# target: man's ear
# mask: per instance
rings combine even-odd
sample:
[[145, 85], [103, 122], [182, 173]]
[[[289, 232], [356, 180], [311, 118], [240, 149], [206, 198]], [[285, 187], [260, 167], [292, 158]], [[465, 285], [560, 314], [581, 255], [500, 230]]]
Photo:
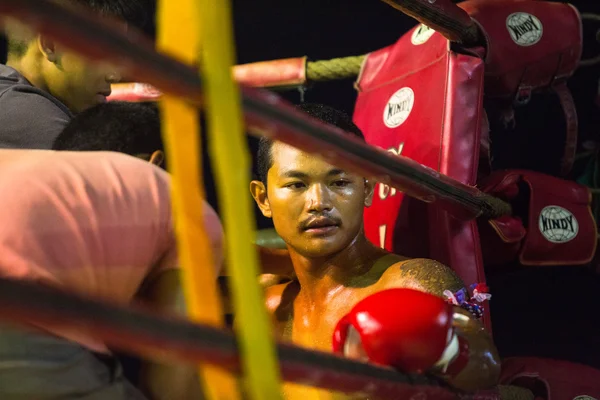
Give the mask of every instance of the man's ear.
[[372, 205], [373, 197], [374, 193], [375, 181], [372, 179], [366, 179], [365, 177], [365, 200], [364, 205], [368, 207]]
[[54, 63], [58, 62], [58, 57], [56, 51], [55, 44], [53, 40], [44, 35], [39, 35], [37, 39], [38, 47], [40, 51], [49, 62]]
[[256, 180], [252, 180], [250, 184], [250, 191], [254, 199], [262, 213], [265, 217], [270, 218], [272, 217], [272, 214], [267, 194], [267, 190], [265, 186], [262, 181]]
[[164, 153], [160, 150], [156, 150], [158, 151], [153, 152], [150, 158], [149, 162], [157, 166], [161, 167], [164, 161]]

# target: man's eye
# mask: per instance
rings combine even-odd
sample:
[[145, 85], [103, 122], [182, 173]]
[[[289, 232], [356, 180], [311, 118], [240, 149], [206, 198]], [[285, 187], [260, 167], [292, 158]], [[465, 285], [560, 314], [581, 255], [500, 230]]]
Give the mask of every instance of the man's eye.
[[295, 189], [299, 189], [305, 186], [302, 182], [293, 182], [285, 185], [286, 188]]
[[341, 187], [345, 187], [349, 185], [350, 183], [349, 181], [343, 180], [338, 180], [333, 182], [333, 186]]

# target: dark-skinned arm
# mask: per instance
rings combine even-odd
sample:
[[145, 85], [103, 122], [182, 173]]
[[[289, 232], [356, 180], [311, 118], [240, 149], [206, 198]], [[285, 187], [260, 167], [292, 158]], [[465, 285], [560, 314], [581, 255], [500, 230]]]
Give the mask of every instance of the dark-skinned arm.
[[[151, 400], [163, 400], [176, 399], [187, 400], [202, 399], [203, 395], [198, 375], [198, 370], [196, 366], [189, 364], [164, 363], [151, 360], [143, 360], [140, 372], [140, 388]], [[149, 306], [158, 312], [174, 313], [182, 316], [186, 315], [185, 300], [180, 282], [180, 272], [176, 268], [159, 272], [154, 276], [147, 280], [137, 297], [138, 300]]]
[[[482, 324], [467, 311], [459, 307], [454, 307], [455, 316], [453, 323], [457, 334], [468, 342], [468, 361], [465, 367], [456, 375], [452, 377], [441, 375], [445, 379], [454, 387], [467, 391], [472, 391], [490, 388], [498, 384], [500, 373], [500, 358], [491, 336], [485, 329]], [[464, 284], [461, 280], [451, 269], [440, 263], [429, 259], [415, 259], [399, 263], [389, 268], [383, 276], [385, 288], [413, 288], [445, 298], [443, 291], [448, 290], [454, 293], [463, 288]]]

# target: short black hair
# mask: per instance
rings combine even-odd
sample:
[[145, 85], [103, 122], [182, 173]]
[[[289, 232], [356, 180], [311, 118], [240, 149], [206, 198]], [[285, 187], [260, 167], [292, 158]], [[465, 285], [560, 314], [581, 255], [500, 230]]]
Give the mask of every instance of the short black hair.
[[77, 4], [86, 7], [92, 11], [104, 16], [115, 17], [128, 24], [140, 28], [151, 21], [149, 13], [152, 5], [152, 0], [59, 0], [60, 2]]
[[63, 130], [55, 140], [52, 149], [57, 150], [80, 151], [110, 151], [119, 152], [131, 155], [142, 154], [151, 154], [157, 150], [164, 150], [161, 134], [161, 123], [158, 109], [155, 104], [119, 102], [110, 102], [94, 106], [76, 115]]
[[[296, 107], [300, 110], [315, 118], [344, 130], [345, 131], [356, 136], [365, 141], [363, 133], [353, 122], [350, 116], [342, 111], [338, 110], [326, 105], [311, 103], [304, 103]], [[272, 154], [271, 152], [273, 141], [265, 137], [261, 137], [258, 147], [257, 156], [257, 171], [259, 179], [267, 186], [267, 174], [273, 163]]]
[[[72, 4], [82, 6], [87, 8], [94, 12], [103, 16], [115, 17], [124, 22], [139, 29], [144, 29], [152, 20], [150, 13], [152, 9], [152, 0], [54, 0], [60, 4]], [[13, 57], [21, 57], [26, 53], [29, 42], [29, 38], [11, 34], [10, 29], [7, 33], [8, 45], [8, 52]]]

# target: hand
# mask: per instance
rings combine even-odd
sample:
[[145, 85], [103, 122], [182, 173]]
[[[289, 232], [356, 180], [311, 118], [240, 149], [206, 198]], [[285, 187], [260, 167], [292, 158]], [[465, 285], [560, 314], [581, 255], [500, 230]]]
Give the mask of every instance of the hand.
[[362, 300], [345, 316], [338, 323], [333, 334], [333, 351], [352, 358], [393, 367], [403, 371], [420, 373], [435, 368], [445, 374], [452, 363], [456, 364], [460, 354], [464, 354], [465, 343], [457, 336], [452, 325], [454, 312], [453, 307], [441, 298], [424, 292], [410, 289], [391, 289], [376, 293]]

